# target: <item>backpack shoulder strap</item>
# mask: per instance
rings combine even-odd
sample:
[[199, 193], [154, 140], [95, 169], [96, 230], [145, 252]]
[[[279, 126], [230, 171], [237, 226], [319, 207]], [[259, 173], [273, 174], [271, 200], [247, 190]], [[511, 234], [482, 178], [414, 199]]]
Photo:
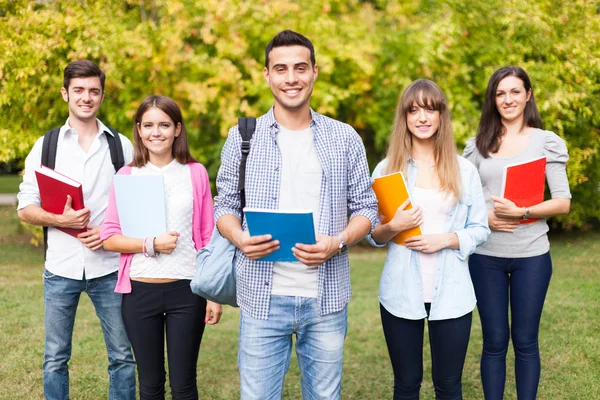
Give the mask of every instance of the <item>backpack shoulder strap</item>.
[[250, 151], [250, 141], [256, 129], [256, 119], [252, 117], [243, 117], [238, 119], [238, 126], [240, 134], [242, 138], [241, 149], [241, 158], [239, 171], [238, 190], [240, 192], [241, 200], [241, 205], [242, 211], [245, 206], [245, 178], [247, 157]]
[[41, 164], [50, 168], [54, 169], [55, 165], [57, 150], [57, 146], [60, 128], [54, 128], [54, 129], [47, 131], [44, 136], [42, 149]]
[[[57, 146], [60, 128], [55, 128], [48, 131], [44, 134], [43, 140], [41, 160], [41, 164], [50, 168], [54, 169], [56, 160]], [[48, 247], [48, 227], [43, 225], [44, 253], [44, 259], [46, 259], [46, 255]]]
[[109, 146], [111, 161], [116, 172], [124, 166], [124, 157], [122, 143], [119, 135], [117, 131], [112, 128], [107, 128], [111, 131], [112, 135], [108, 134], [105, 135]]

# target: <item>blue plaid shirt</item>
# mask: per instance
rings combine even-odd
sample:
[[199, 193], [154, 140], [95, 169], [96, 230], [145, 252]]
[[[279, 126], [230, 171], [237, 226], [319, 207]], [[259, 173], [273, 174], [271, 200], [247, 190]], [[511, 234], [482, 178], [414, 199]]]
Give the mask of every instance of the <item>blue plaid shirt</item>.
[[[362, 215], [370, 220], [373, 228], [378, 222], [377, 200], [371, 188], [371, 181], [364, 147], [360, 137], [351, 126], [317, 113], [311, 109], [312, 120], [309, 126], [313, 129], [315, 146], [323, 171], [320, 193], [320, 213], [318, 233], [333, 236], [338, 234], [346, 228], [349, 219]], [[281, 154], [275, 138], [279, 128], [272, 109], [257, 120], [256, 130], [251, 141], [251, 148], [247, 160], [245, 189], [247, 207], [278, 209], [281, 169]], [[236, 255], [237, 291], [237, 301], [242, 311], [255, 318], [268, 320], [271, 293], [273, 262], [251, 261], [238, 249]], [[218, 193], [215, 199], [215, 221], [227, 213], [241, 218], [240, 194], [237, 190], [241, 155], [241, 136], [236, 125], [230, 131], [221, 154], [221, 164], [216, 181]], [[350, 300], [351, 295], [349, 258], [347, 253], [334, 256], [318, 268], [318, 300], [322, 316], [342, 310]], [[242, 229], [247, 230], [245, 220]]]

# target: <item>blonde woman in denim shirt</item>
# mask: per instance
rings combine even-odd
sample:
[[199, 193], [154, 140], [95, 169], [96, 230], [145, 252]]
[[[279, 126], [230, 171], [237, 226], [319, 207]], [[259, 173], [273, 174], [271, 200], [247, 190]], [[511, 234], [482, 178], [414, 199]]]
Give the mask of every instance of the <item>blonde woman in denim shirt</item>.
[[[422, 79], [414, 82], [405, 90], [398, 105], [387, 156], [376, 168], [373, 174], [374, 178], [402, 170], [415, 206], [410, 210], [404, 210], [408, 203], [401, 205], [391, 220], [378, 226], [368, 238], [372, 245], [383, 247], [389, 242], [388, 253], [381, 279], [379, 298], [383, 329], [394, 372], [394, 399], [418, 399], [423, 373], [422, 355], [425, 317], [428, 321], [431, 348], [433, 380], [437, 399], [462, 399], [461, 377], [470, 334], [472, 315], [476, 302], [466, 258], [488, 237], [487, 214], [479, 176], [475, 167], [457, 154], [447, 102], [442, 91], [434, 82]], [[405, 247], [389, 241], [400, 232], [420, 225], [424, 235], [407, 239]]]

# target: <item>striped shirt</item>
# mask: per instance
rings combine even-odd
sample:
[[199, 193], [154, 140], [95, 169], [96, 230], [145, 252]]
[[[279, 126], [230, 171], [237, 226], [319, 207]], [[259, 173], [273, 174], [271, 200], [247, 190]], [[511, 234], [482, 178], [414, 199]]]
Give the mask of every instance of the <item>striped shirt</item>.
[[[312, 119], [310, 125], [314, 133], [315, 147], [323, 170], [320, 191], [320, 215], [317, 232], [323, 235], [335, 236], [345, 229], [350, 219], [362, 215], [371, 221], [371, 231], [378, 222], [377, 199], [371, 188], [371, 181], [364, 146], [357, 132], [348, 125], [317, 113], [311, 109]], [[245, 189], [247, 207], [278, 209], [281, 169], [281, 157], [276, 137], [279, 127], [271, 107], [269, 112], [257, 119], [256, 130], [251, 141], [251, 148], [247, 160]], [[268, 320], [271, 291], [273, 262], [251, 261], [238, 248], [236, 255], [237, 301], [242, 311], [255, 318]], [[236, 125], [230, 131], [221, 154], [221, 164], [216, 181], [218, 194], [215, 198], [215, 222], [223, 215], [231, 214], [241, 219], [240, 196], [237, 189], [241, 156], [241, 136]], [[318, 267], [318, 299], [321, 316], [342, 310], [349, 301], [351, 296], [349, 259], [347, 254], [337, 255]], [[247, 230], [245, 220], [242, 229]]]

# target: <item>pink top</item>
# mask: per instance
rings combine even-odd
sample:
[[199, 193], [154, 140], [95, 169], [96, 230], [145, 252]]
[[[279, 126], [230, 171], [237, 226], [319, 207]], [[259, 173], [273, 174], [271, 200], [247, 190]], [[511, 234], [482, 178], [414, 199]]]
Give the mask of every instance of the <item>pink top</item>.
[[[208, 244], [214, 227], [214, 212], [209, 180], [207, 172], [204, 166], [199, 163], [194, 162], [189, 164], [192, 179], [193, 195], [193, 208], [192, 235], [196, 250], [198, 250]], [[101, 240], [105, 240], [114, 235], [118, 234], [122, 234], [117, 209], [114, 189], [113, 185], [110, 191], [108, 204], [100, 236]], [[120, 293], [131, 293], [131, 286], [129, 275], [130, 267], [133, 254], [127, 253], [121, 253], [117, 284], [116, 283], [115, 292]], [[125, 175], [130, 175], [132, 170], [132, 166], [125, 166], [118, 171], [118, 174]]]

